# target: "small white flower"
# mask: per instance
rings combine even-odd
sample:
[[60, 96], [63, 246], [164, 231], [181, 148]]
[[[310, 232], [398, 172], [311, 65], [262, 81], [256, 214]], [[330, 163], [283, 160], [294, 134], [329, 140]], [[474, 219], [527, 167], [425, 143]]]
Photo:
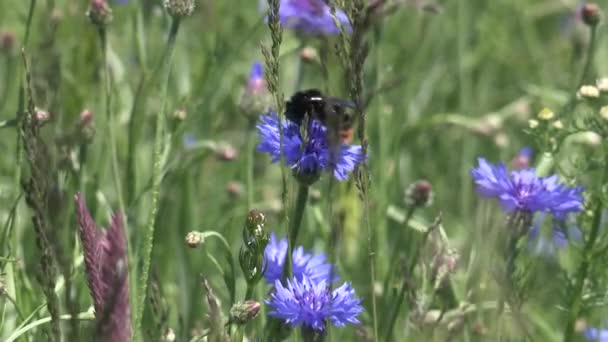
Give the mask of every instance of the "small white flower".
[[583, 85], [579, 90], [577, 93], [577, 97], [582, 98], [587, 98], [591, 99], [598, 98], [600, 94], [600, 93], [599, 89], [595, 86], [591, 85]]

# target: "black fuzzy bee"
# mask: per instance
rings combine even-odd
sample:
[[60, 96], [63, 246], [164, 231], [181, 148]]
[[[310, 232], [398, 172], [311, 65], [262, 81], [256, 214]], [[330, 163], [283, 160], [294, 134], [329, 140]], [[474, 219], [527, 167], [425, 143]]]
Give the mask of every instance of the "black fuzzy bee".
[[338, 98], [326, 96], [318, 89], [310, 89], [297, 92], [286, 103], [286, 108], [285, 115], [287, 119], [300, 126], [305, 118], [314, 119], [319, 121], [328, 128], [334, 128], [342, 142], [347, 142], [352, 139], [353, 131], [354, 116], [351, 110], [356, 107], [352, 102]]

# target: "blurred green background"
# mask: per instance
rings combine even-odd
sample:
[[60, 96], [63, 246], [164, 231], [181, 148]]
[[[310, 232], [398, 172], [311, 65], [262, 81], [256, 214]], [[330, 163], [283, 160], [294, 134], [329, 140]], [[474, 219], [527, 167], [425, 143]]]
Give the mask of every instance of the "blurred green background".
[[[433, 183], [433, 205], [415, 213], [413, 225], [428, 225], [440, 212], [450, 246], [461, 255], [452, 282], [457, 302], [481, 303], [496, 297], [496, 253], [491, 243], [492, 229], [503, 224], [503, 215], [493, 202], [478, 200], [468, 172], [478, 156], [508, 163], [524, 145], [543, 152], [527, 132], [528, 120], [544, 107], [557, 109], [567, 101], [578, 79], [589, 38], [588, 29], [576, 16], [577, 0], [446, 0], [431, 4], [422, 1], [403, 1], [395, 12], [381, 19], [368, 34], [370, 53], [365, 66], [365, 94], [376, 93], [368, 107], [369, 162], [372, 180], [370, 194], [370, 220], [376, 239], [377, 283], [373, 288], [369, 276], [366, 227], [362, 223], [363, 208], [353, 180], [331, 185], [326, 176], [315, 185], [299, 241], [307, 249], [334, 254], [342, 281], [350, 281], [364, 301], [363, 326], [331, 329], [331, 339], [363, 340], [371, 325], [371, 291], [375, 288], [381, 328], [400, 283], [395, 280], [384, 293], [382, 284], [392, 262], [392, 249], [399, 248], [399, 258], [409, 257], [421, 234], [402, 225], [406, 186], [421, 178]], [[239, 106], [251, 64], [261, 59], [260, 44], [269, 44], [269, 33], [257, 1], [198, 1], [195, 14], [181, 23], [169, 87], [168, 121], [173, 142], [163, 180], [152, 263], [152, 287], [157, 289], [169, 316], [159, 320], [175, 331], [178, 340], [189, 340], [193, 330], [202, 328], [207, 306], [201, 286], [201, 275], [208, 279], [228, 311], [228, 297], [220, 275], [206, 254], [220, 255], [218, 241], [209, 240], [202, 248], [190, 249], [183, 242], [189, 230], [216, 230], [227, 238], [236, 257], [248, 208], [247, 190], [252, 190], [253, 205], [267, 214], [266, 229], [285, 234], [285, 225], [278, 224], [282, 208], [279, 165], [271, 165], [268, 157], [256, 151], [253, 165], [247, 165], [248, 138], [254, 134], [248, 117]], [[129, 247], [133, 257], [132, 272], [139, 262], [138, 252], [150, 207], [150, 185], [155, 116], [160, 108], [160, 88], [153, 80], [170, 24], [160, 1], [131, 1], [129, 5], [112, 4], [114, 20], [108, 28], [115, 126], [109, 127], [104, 113], [102, 59], [96, 29], [85, 16], [87, 1], [37, 0], [29, 43], [24, 47], [32, 68], [36, 105], [52, 114], [42, 131], [53, 159], [48, 174], [55, 180], [50, 207], [58, 215], [52, 219], [66, 257], [76, 260], [81, 253], [77, 243], [72, 196], [82, 190], [99, 224], [107, 225], [111, 210], [119, 208], [109, 157], [108, 128], [116, 133], [120, 174], [128, 216]], [[16, 129], [5, 123], [0, 137], [0, 221], [4, 226], [0, 256], [19, 260], [2, 262], [4, 287], [26, 317], [45, 301], [36, 279], [39, 261], [30, 215], [16, 183]], [[297, 89], [326, 88], [332, 96], [346, 97], [343, 70], [335, 54], [336, 37], [303, 39], [287, 29], [281, 50], [281, 89], [288, 98]], [[11, 120], [18, 109], [19, 87], [24, 74], [20, 53], [30, 1], [2, 0], [0, 3], [0, 32], [4, 48], [0, 51], [0, 121]], [[561, 272], [569, 267], [568, 254], [557, 260], [536, 260], [531, 267], [537, 278], [525, 307], [536, 341], [557, 340], [563, 328]], [[403, 308], [394, 333], [395, 340], [495, 340], [496, 335], [484, 333], [506, 323], [504, 338], [519, 339], [509, 335], [509, 322], [497, 321], [495, 314], [480, 310], [469, 315], [460, 327], [414, 325]], [[86, 164], [79, 165], [79, 148], [60, 146], [63, 137], [77, 126], [80, 114], [85, 108], [93, 112], [95, 136], [87, 148]], [[557, 159], [567, 161], [596, 152], [596, 142], [585, 140], [571, 143]], [[606, 30], [601, 26], [593, 75], [608, 76]], [[13, 305], [4, 299], [1, 334], [6, 339], [20, 322]], [[81, 312], [91, 305], [81, 265], [73, 273]], [[162, 336], [149, 304], [143, 321], [149, 339]], [[302, 46], [326, 57], [326, 78], [319, 60], [301, 61]], [[327, 250], [331, 224], [344, 230], [336, 250]], [[602, 307], [589, 311], [585, 316], [597, 326], [608, 312]], [[254, 167], [253, 189], [246, 189], [247, 168]], [[237, 157], [225, 161], [226, 143], [235, 149]], [[253, 332], [262, 325], [263, 315], [246, 331]], [[188, 113], [183, 121], [172, 116], [178, 109]], [[245, 287], [240, 279], [236, 298], [243, 298]], [[295, 181], [289, 181], [290, 198], [295, 194]], [[31, 341], [42, 337], [40, 331], [31, 333]], [[15, 39], [11, 47], [6, 44], [7, 34]], [[262, 297], [269, 290], [265, 285], [257, 293]], [[11, 210], [18, 203], [13, 225]], [[42, 309], [35, 317], [48, 315]]]

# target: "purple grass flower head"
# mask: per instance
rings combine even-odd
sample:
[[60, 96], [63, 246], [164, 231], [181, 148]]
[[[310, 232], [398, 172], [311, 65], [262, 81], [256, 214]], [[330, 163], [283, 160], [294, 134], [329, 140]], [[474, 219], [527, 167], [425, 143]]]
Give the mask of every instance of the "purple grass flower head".
[[540, 256], [553, 257], [556, 255], [557, 251], [566, 248], [571, 241], [580, 241], [582, 238], [582, 233], [575, 223], [570, 221], [553, 221], [551, 226], [550, 235], [548, 236], [544, 235], [542, 230], [543, 224], [548, 219], [546, 213], [539, 213], [534, 216], [531, 227], [528, 233], [528, 247], [532, 253]]
[[[291, 168], [298, 179], [307, 178], [312, 179], [311, 183], [317, 180], [323, 170], [333, 172], [334, 177], [340, 181], [347, 180], [348, 176], [363, 159], [361, 146], [341, 143], [332, 159], [327, 134], [327, 128], [315, 119], [310, 121], [307, 131], [307, 140], [303, 139], [299, 126], [288, 120], [283, 120], [282, 124], [283, 134], [283, 151], [286, 164]], [[257, 150], [268, 153], [272, 158], [272, 162], [277, 162], [281, 160], [280, 145], [279, 118], [275, 113], [261, 116], [261, 121], [257, 126], [261, 140]]]
[[335, 326], [340, 327], [350, 324], [356, 324], [360, 323], [357, 317], [363, 310], [360, 299], [355, 296], [355, 292], [349, 283], [345, 283], [330, 292], [329, 286], [325, 280], [315, 282], [304, 276], [301, 280], [296, 279], [288, 280], [285, 288], [278, 279], [275, 283], [275, 288], [266, 302], [271, 308], [269, 315], [283, 320], [291, 326], [302, 326], [319, 331], [324, 331], [328, 321]]
[[113, 214], [111, 225], [107, 230], [99, 229], [91, 217], [82, 196], [79, 192], [75, 197], [77, 215], [79, 227], [79, 233], [85, 261], [85, 271], [95, 310], [96, 320], [96, 338], [100, 341], [124, 342], [129, 341], [131, 334], [128, 276], [127, 243], [121, 213]]
[[490, 164], [483, 158], [478, 158], [479, 166], [471, 169], [471, 175], [477, 186], [477, 191], [481, 196], [497, 198], [505, 211], [510, 212], [520, 211], [532, 213], [539, 212], [550, 212], [557, 220], [564, 220], [569, 213], [581, 212], [583, 206], [582, 187], [571, 188], [559, 183], [557, 175], [546, 177], [537, 177], [534, 169], [514, 170], [509, 174], [505, 166], [502, 162], [497, 165]]
[[[299, 280], [305, 277], [316, 282], [323, 280], [327, 280], [332, 276], [334, 281], [338, 279], [336, 275], [332, 275], [332, 265], [326, 263], [326, 255], [323, 253], [315, 255], [305, 252], [303, 247], [299, 246], [293, 250], [292, 257], [292, 261], [293, 265], [292, 269], [294, 277]], [[266, 263], [266, 267], [264, 275], [268, 284], [272, 284], [281, 279], [286, 255], [288, 248], [288, 242], [286, 238], [279, 240], [273, 232], [264, 252]]]
[[589, 340], [587, 341], [596, 342], [608, 342], [608, 329], [588, 328], [587, 328], [584, 333], [585, 337]]

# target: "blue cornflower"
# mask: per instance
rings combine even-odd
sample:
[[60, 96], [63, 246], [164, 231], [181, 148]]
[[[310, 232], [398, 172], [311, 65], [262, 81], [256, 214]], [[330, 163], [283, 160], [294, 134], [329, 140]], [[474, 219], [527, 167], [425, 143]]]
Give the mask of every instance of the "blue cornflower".
[[585, 335], [589, 341], [596, 342], [608, 342], [608, 329], [587, 328], [585, 331]]
[[520, 211], [531, 212], [550, 212], [557, 220], [564, 220], [567, 214], [581, 211], [583, 206], [582, 187], [571, 188], [559, 183], [557, 175], [546, 177], [537, 177], [534, 169], [528, 169], [513, 171], [509, 175], [505, 166], [502, 162], [495, 166], [489, 163], [484, 158], [478, 158], [479, 166], [471, 170], [472, 177], [477, 185], [477, 191], [481, 196], [498, 198], [501, 205], [506, 212]]
[[293, 326], [304, 326], [319, 331], [323, 331], [328, 321], [339, 327], [348, 324], [356, 324], [360, 323], [357, 317], [363, 310], [360, 299], [355, 296], [355, 291], [347, 282], [330, 292], [329, 286], [325, 280], [316, 282], [304, 276], [301, 280], [296, 279], [288, 280], [285, 288], [279, 280], [275, 281], [275, 287], [269, 299], [264, 302], [271, 307], [269, 315], [283, 320]]
[[[327, 128], [317, 120], [311, 120], [308, 126], [306, 144], [302, 136], [298, 125], [288, 120], [283, 120], [282, 124], [283, 132], [283, 150], [286, 164], [294, 170], [297, 175], [317, 175], [324, 170], [331, 171], [336, 179], [342, 181], [347, 179], [349, 173], [353, 171], [357, 164], [363, 161], [361, 146], [341, 144], [332, 158], [329, 144], [327, 138]], [[279, 117], [274, 113], [261, 116], [261, 121], [257, 126], [261, 140], [257, 150], [268, 153], [272, 158], [272, 162], [278, 162], [280, 158], [280, 146]]]
[[[295, 279], [300, 280], [305, 277], [313, 281], [326, 280], [330, 278], [332, 271], [332, 266], [326, 263], [326, 255], [323, 253], [315, 255], [305, 252], [303, 247], [299, 246], [292, 253], [293, 274]], [[266, 268], [264, 276], [269, 284], [273, 284], [282, 277], [284, 263], [288, 248], [288, 242], [286, 238], [279, 240], [273, 232], [264, 252], [266, 263]], [[334, 280], [337, 280], [337, 276], [333, 275]]]
[[528, 233], [528, 246], [534, 254], [551, 257], [554, 256], [557, 250], [562, 249], [568, 246], [570, 240], [575, 241], [580, 241], [582, 237], [582, 234], [579, 228], [575, 224], [568, 222], [556, 221], [552, 222], [551, 237], [543, 236], [542, 231], [542, 225], [546, 218], [546, 213], [540, 213], [534, 216], [531, 228]]
[[[281, 0], [279, 12], [279, 19], [282, 26], [288, 28], [292, 29], [299, 33], [316, 36], [323, 35], [333, 35], [338, 34], [340, 30], [331, 14], [329, 6], [322, 0]], [[337, 9], [335, 15], [338, 20], [346, 31], [350, 33], [352, 28], [348, 18], [344, 11]]]

